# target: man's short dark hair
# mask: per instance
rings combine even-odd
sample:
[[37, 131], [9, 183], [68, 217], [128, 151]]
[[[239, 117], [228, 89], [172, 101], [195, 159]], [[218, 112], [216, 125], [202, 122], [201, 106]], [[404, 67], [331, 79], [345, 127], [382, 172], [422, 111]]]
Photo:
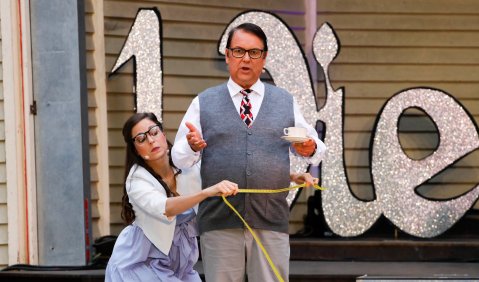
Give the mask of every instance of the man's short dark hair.
[[263, 50], [268, 52], [267, 39], [267, 38], [264, 32], [258, 25], [251, 23], [243, 23], [233, 28], [229, 31], [227, 40], [226, 44], [226, 48], [230, 48], [231, 41], [234, 34], [237, 30], [242, 30], [248, 33], [254, 34], [256, 36], [262, 40], [264, 46]]

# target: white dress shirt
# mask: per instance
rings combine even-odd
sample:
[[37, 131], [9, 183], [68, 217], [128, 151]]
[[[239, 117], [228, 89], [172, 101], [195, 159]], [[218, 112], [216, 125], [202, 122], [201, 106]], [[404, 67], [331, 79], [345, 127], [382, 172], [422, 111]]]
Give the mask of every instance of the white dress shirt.
[[[196, 127], [202, 136], [202, 131], [200, 121], [200, 107], [198, 97], [195, 97], [189, 107], [182, 120], [177, 133], [172, 151], [172, 157], [175, 165], [181, 168], [186, 168], [191, 166], [200, 160], [201, 152], [196, 152], [192, 150], [187, 141], [186, 135], [189, 131], [184, 122], [190, 122]], [[318, 165], [324, 156], [326, 151], [326, 147], [323, 142], [319, 140], [317, 132], [311, 125], [306, 122], [294, 97], [293, 98], [293, 107], [294, 111], [295, 127], [302, 127], [307, 129], [307, 135], [315, 140], [317, 147], [315, 154], [307, 159], [308, 163], [314, 165]], [[256, 116], [257, 116], [263, 100], [265, 91], [265, 85], [259, 80], [249, 88], [253, 91], [248, 96], [250, 100], [253, 117], [253, 124]], [[227, 87], [239, 116], [240, 113], [240, 106], [243, 96], [239, 91], [243, 89], [230, 78], [227, 83]]]

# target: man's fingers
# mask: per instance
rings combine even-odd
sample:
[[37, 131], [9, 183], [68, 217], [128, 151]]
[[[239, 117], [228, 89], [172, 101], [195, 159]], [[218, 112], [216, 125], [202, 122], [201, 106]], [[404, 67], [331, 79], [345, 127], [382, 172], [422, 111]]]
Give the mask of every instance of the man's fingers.
[[303, 156], [307, 156], [311, 155], [314, 151], [315, 147], [315, 141], [311, 138], [304, 142], [301, 142], [293, 143], [293, 146], [295, 150], [299, 155]]
[[195, 126], [191, 123], [189, 122], [185, 122], [185, 126], [191, 131], [189, 132], [197, 132], [197, 130]]

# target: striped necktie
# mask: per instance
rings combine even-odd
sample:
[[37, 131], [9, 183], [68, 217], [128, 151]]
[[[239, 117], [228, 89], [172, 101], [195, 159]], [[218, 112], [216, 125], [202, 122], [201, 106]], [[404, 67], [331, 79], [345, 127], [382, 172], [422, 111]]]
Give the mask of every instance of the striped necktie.
[[251, 127], [253, 119], [253, 115], [251, 110], [252, 108], [248, 95], [253, 90], [249, 89], [244, 89], [239, 92], [243, 95], [243, 98], [240, 107], [240, 116], [241, 118], [248, 127]]

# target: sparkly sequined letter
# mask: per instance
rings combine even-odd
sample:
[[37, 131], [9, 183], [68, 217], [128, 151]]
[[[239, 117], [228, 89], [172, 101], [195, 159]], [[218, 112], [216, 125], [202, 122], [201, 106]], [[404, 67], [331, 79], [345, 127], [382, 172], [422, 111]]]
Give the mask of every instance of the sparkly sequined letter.
[[[377, 195], [377, 199], [385, 216], [404, 232], [420, 237], [431, 237], [439, 235], [448, 229], [461, 218], [477, 199], [479, 192], [479, 185], [464, 195], [450, 200], [436, 201], [426, 199], [415, 193], [414, 189], [467, 154], [473, 151], [479, 147], [479, 142], [476, 128], [463, 107], [449, 95], [439, 90], [423, 88], [415, 88], [400, 93], [389, 99], [379, 116], [377, 123], [372, 150], [372, 176]], [[421, 108], [435, 122], [440, 137], [439, 146], [434, 153], [421, 160], [415, 160], [410, 158], [404, 153], [398, 140], [398, 119], [407, 108]]]
[[162, 121], [162, 66], [161, 62], [162, 58], [161, 41], [161, 19], [159, 11], [155, 8], [151, 9], [139, 9], [134, 22], [129, 33], [119, 56], [111, 72], [113, 74], [133, 57], [134, 63], [135, 86], [136, 96], [136, 112], [151, 112], [155, 113], [159, 120]]
[[324, 141], [328, 149], [327, 155], [322, 164], [322, 186], [329, 188], [321, 192], [322, 198], [322, 207], [326, 222], [333, 232], [339, 235], [347, 237], [360, 235], [369, 229], [376, 221], [381, 214], [381, 210], [377, 201], [366, 201], [359, 199], [351, 192], [346, 172], [343, 147], [344, 145], [343, 130], [344, 106], [344, 96], [343, 89], [334, 90], [330, 82], [328, 71], [329, 65], [337, 55], [339, 50], [339, 44], [335, 34], [332, 28], [329, 24], [323, 24], [317, 32], [313, 40], [313, 52], [324, 73], [326, 83], [327, 97], [326, 103], [319, 113], [317, 119], [322, 120], [326, 125], [326, 133]]
[[[336, 57], [339, 47], [338, 41], [331, 26], [324, 24], [317, 32], [313, 42], [313, 49], [316, 59], [323, 69], [327, 88], [327, 101], [317, 117], [327, 124], [325, 142], [328, 149], [328, 154], [322, 165], [322, 185], [330, 189], [322, 191], [324, 217], [333, 232], [346, 237], [359, 235], [366, 232], [375, 222], [382, 213], [399, 228], [412, 235], [420, 237], [434, 237], [449, 229], [472, 205], [478, 197], [479, 190], [477, 186], [468, 193], [460, 197], [446, 201], [430, 201], [415, 193], [414, 189], [466, 154], [478, 148], [479, 142], [476, 129], [467, 113], [452, 97], [441, 91], [421, 88], [412, 89], [394, 96], [387, 103], [379, 116], [373, 141], [371, 166], [376, 199], [367, 201], [356, 198], [350, 189], [346, 173], [343, 148], [343, 119], [344, 107], [343, 89], [333, 90], [328, 75], [328, 65]], [[419, 161], [410, 159], [402, 150], [399, 143], [397, 128], [398, 120], [403, 111], [411, 107], [421, 108], [429, 114], [438, 127], [440, 138], [440, 146], [431, 156]]]

